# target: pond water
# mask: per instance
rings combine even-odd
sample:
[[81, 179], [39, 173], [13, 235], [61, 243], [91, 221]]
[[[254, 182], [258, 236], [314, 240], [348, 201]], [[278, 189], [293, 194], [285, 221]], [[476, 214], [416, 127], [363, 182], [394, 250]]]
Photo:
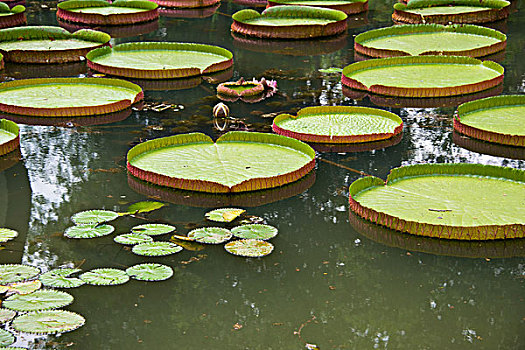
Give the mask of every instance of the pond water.
[[[95, 126], [21, 126], [21, 160], [0, 172], [0, 226], [19, 230], [20, 236], [0, 253], [0, 262], [33, 264], [46, 270], [67, 264], [80, 266], [84, 270], [101, 267], [123, 268], [150, 260], [174, 267], [174, 277], [158, 284], [132, 281], [119, 287], [83, 287], [70, 290], [76, 300], [68, 309], [84, 315], [87, 323], [81, 329], [55, 337], [18, 336], [16, 345], [37, 349], [300, 349], [314, 343], [322, 349], [523, 349], [525, 345], [525, 242], [460, 243], [417, 238], [382, 229], [358, 220], [348, 211], [348, 185], [361, 176], [359, 172], [385, 177], [392, 167], [425, 162], [466, 162], [525, 168], [519, 150], [472, 143], [467, 150], [456, 143], [466, 141], [451, 131], [454, 106], [430, 108], [381, 107], [400, 115], [405, 123], [403, 138], [397, 145], [378, 150], [319, 153], [315, 173], [291, 186], [267, 192], [227, 197], [202, 196], [152, 187], [128, 178], [125, 168], [125, 156], [130, 147], [146, 139], [199, 130], [215, 138], [221, 134], [213, 125], [210, 111], [217, 102], [214, 85], [197, 79], [187, 82], [189, 88], [175, 91], [174, 86], [158, 85], [145, 92], [145, 103], [183, 105], [160, 112], [145, 110], [115, 116], [115, 123]], [[339, 74], [320, 74], [318, 68], [343, 67], [355, 61], [352, 38], [362, 31], [391, 25], [392, 1], [371, 0], [369, 13], [350, 18], [348, 35], [311, 42], [269, 42], [234, 39], [230, 34], [231, 14], [247, 6], [224, 0], [213, 15], [203, 18], [183, 18], [184, 14], [163, 13], [159, 22], [134, 27], [132, 37], [120, 27], [112, 44], [134, 41], [179, 41], [215, 44], [234, 51], [233, 79], [263, 77], [278, 80], [279, 94], [258, 103], [228, 102], [233, 117], [240, 118], [225, 128], [271, 131], [269, 113], [292, 112], [310, 105], [375, 105], [370, 99], [354, 100], [343, 95]], [[72, 224], [69, 216], [81, 210], [100, 208], [122, 211], [132, 202], [144, 200], [150, 196], [172, 204], [148, 215], [152, 219], [174, 224], [181, 235], [197, 225], [203, 225], [205, 211], [226, 205], [239, 206], [279, 228], [279, 235], [272, 240], [276, 251], [262, 259], [244, 259], [227, 254], [221, 246], [208, 246], [202, 251], [186, 251], [165, 258], [142, 258], [114, 243], [111, 237], [77, 241], [64, 238], [61, 233]], [[508, 46], [502, 63], [506, 70], [502, 94], [525, 93], [525, 6], [522, 1], [515, 1], [509, 21], [497, 25], [508, 32]], [[83, 63], [50, 68], [8, 64], [0, 74], [2, 79], [47, 76], [83, 76], [88, 73]], [[28, 24], [56, 24], [54, 2], [28, 2]], [[117, 232], [124, 233], [144, 219], [122, 218], [115, 222]], [[203, 16], [214, 11], [194, 12]]]

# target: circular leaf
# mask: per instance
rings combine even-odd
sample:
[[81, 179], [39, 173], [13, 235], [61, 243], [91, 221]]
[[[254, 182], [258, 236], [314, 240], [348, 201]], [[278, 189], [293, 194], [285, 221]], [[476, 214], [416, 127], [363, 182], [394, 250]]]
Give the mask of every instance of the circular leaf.
[[103, 285], [107, 286], [112, 285], [118, 285], [123, 284], [129, 281], [129, 276], [123, 271], [118, 269], [108, 268], [98, 268], [100, 269], [95, 269], [80, 275], [80, 279], [81, 279], [88, 284], [95, 285]]
[[226, 251], [232, 254], [240, 256], [251, 257], [261, 257], [265, 256], [269, 254], [273, 251], [274, 247], [271, 243], [265, 241], [253, 239], [242, 239], [227, 243], [225, 246]]
[[2, 324], [11, 320], [16, 314], [16, 312], [12, 310], [3, 308], [0, 308], [0, 324]]
[[41, 275], [39, 278], [43, 285], [48, 287], [59, 288], [76, 288], [86, 283], [78, 278], [67, 277], [74, 273], [80, 272], [80, 269], [66, 268], [61, 268], [59, 269], [51, 270]]
[[127, 269], [126, 268], [126, 273], [133, 278], [138, 280], [147, 281], [160, 281], [165, 280], [169, 278], [173, 275], [173, 269], [170, 267], [162, 264], [154, 263], [147, 263], [143, 264], [135, 265]]
[[169, 242], [150, 242], [148, 243], [144, 243], [136, 245], [132, 248], [132, 252], [138, 255], [147, 256], [164, 256], [180, 252], [183, 248], [173, 243]]
[[129, 234], [125, 234], [119, 235], [114, 237], [114, 241], [121, 244], [128, 245], [134, 245], [142, 243], [152, 242], [153, 238], [150, 236], [146, 234], [138, 233], [127, 233]]
[[150, 212], [161, 208], [165, 206], [166, 204], [158, 202], [150, 201], [141, 201], [143, 202], [138, 202], [133, 204], [128, 207], [126, 213], [133, 214], [139, 213]]
[[5, 307], [12, 310], [25, 312], [30, 311], [39, 311], [58, 308], [71, 304], [73, 301], [73, 296], [65, 292], [53, 290], [40, 290], [26, 295], [13, 295], [4, 300], [2, 304]]
[[135, 226], [130, 230], [134, 233], [140, 233], [152, 236], [160, 235], [168, 233], [175, 231], [176, 228], [173, 226], [165, 224], [157, 224], [149, 223], [151, 224], [146, 224]]
[[78, 225], [67, 228], [65, 232], [64, 231], [64, 236], [69, 238], [80, 239], [95, 238], [105, 236], [110, 234], [114, 231], [114, 227], [110, 225], [104, 224], [100, 225], [86, 224], [81, 224], [83, 225]]
[[248, 239], [252, 239], [267, 240], [272, 238], [276, 236], [278, 232], [277, 228], [269, 225], [259, 224], [249, 224], [247, 225], [243, 225], [235, 227], [231, 230], [234, 236], [239, 238]]
[[4, 243], [9, 241], [10, 240], [15, 238], [18, 236], [18, 232], [14, 230], [6, 228], [0, 228], [0, 243]]
[[245, 212], [245, 210], [236, 208], [219, 208], [221, 209], [216, 209], [209, 212], [205, 214], [206, 219], [211, 220], [209, 221], [224, 222], [230, 222], [234, 220], [238, 217]]
[[51, 334], [59, 332], [65, 332], [74, 330], [80, 327], [85, 323], [85, 319], [80, 315], [73, 312], [62, 310], [49, 310], [51, 311], [46, 311], [30, 313], [19, 316], [14, 319], [12, 325], [15, 330], [21, 332], [40, 334]]
[[37, 290], [41, 288], [42, 284], [40, 280], [33, 280], [35, 281], [21, 282], [12, 284], [8, 286], [8, 292], [13, 293], [15, 293], [23, 295], [32, 293]]
[[0, 346], [7, 346], [12, 344], [13, 342], [14, 344], [15, 339], [14, 335], [6, 330], [2, 329], [0, 329]]
[[89, 211], [84, 211], [74, 214], [71, 219], [76, 225], [83, 224], [96, 224], [111, 221], [119, 217], [118, 213], [112, 211], [104, 210], [87, 210]]
[[188, 233], [188, 237], [193, 238], [200, 243], [214, 244], [218, 244], [223, 243], [231, 239], [232, 235], [231, 231], [227, 229], [218, 227], [203, 227], [205, 228], [200, 228], [192, 230]]
[[36, 276], [40, 273], [40, 269], [31, 266], [18, 264], [5, 264], [0, 266], [0, 284], [5, 284], [10, 283], [19, 282], [30, 279]]

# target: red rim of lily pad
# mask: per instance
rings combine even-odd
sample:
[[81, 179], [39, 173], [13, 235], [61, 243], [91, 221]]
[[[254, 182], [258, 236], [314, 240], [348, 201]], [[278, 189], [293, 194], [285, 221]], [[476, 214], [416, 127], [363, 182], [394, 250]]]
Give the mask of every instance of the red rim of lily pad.
[[79, 30], [74, 33], [70, 33], [63, 28], [50, 26], [27, 26], [0, 30], [0, 45], [9, 42], [15, 42], [37, 40], [48, 40], [52, 41], [72, 39], [95, 43], [95, 46], [88, 46], [81, 48], [65, 49], [39, 49], [27, 48], [7, 50], [0, 49], [0, 51], [8, 62], [37, 64], [40, 63], [60, 63], [81, 61], [81, 57], [85, 56], [90, 50], [100, 47], [108, 45], [111, 38], [108, 34], [102, 32], [86, 29]]
[[[525, 238], [525, 224], [519, 222], [506, 224], [484, 225], [440, 225], [427, 222], [401, 218], [364, 206], [355, 198], [361, 194], [376, 188], [392, 185], [397, 181], [432, 176], [447, 176], [451, 178], [462, 177], [476, 177], [497, 179], [504, 182], [509, 181], [525, 185], [525, 170], [479, 164], [453, 163], [451, 164], [418, 164], [392, 169], [386, 182], [379, 178], [372, 176], [361, 178], [353, 182], [349, 188], [349, 199], [350, 209], [360, 216], [370, 221], [398, 231], [405, 232], [416, 235], [438, 238], [464, 240], [487, 240], [517, 238]], [[438, 214], [445, 214], [451, 210], [445, 209], [441, 210], [431, 209]], [[391, 203], [393, 207], [397, 203]]]
[[[307, 142], [339, 144], [342, 143], [361, 143], [382, 140], [391, 138], [403, 132], [403, 122], [400, 117], [393, 113], [378, 109], [365, 107], [347, 106], [320, 106], [318, 107], [307, 107], [298, 111], [296, 116], [288, 114], [280, 114], [274, 118], [272, 126], [273, 131], [281, 135], [294, 138], [303, 141]], [[392, 133], [372, 133], [349, 135], [331, 135], [304, 133], [288, 129], [281, 124], [287, 121], [291, 122], [303, 118], [307, 118], [310, 116], [316, 116], [320, 118], [328, 118], [334, 114], [344, 114], [350, 116], [358, 114], [362, 115], [366, 114], [375, 117], [383, 118], [386, 120], [391, 121], [397, 124]]]
[[[344, 32], [347, 28], [347, 15], [341, 11], [323, 8], [307, 6], [275, 6], [267, 9], [260, 13], [254, 10], [246, 9], [237, 12], [232, 16], [233, 22], [231, 26], [231, 31], [248, 36], [253, 36], [261, 38], [286, 39], [306, 39], [318, 37], [332, 36]], [[262, 25], [249, 23], [260, 18], [264, 18], [268, 19], [299, 18], [308, 20], [310, 18], [314, 20], [321, 19], [327, 22], [323, 24], [281, 25]]]
[[[310, 172], [315, 167], [315, 151], [308, 145], [297, 140], [277, 135], [253, 132], [243, 132], [237, 131], [224, 134], [215, 142], [207, 135], [200, 133], [181, 134], [147, 141], [132, 148], [127, 155], [127, 169], [133, 176], [152, 183], [164, 186], [187, 190], [217, 193], [232, 193], [258, 190], [281, 186], [298, 180]], [[217, 144], [249, 143], [268, 145], [288, 150], [286, 151], [310, 160], [294, 170], [267, 177], [252, 177], [230, 186], [212, 180], [171, 177], [151, 170], [142, 169], [131, 164], [140, 156], [162, 148], [183, 147], [188, 145]]]
[[220, 2], [220, 0], [150, 0], [161, 6], [167, 8], [196, 8], [209, 7], [214, 5]]
[[8, 140], [4, 142], [0, 142], [0, 156], [5, 155], [19, 148], [20, 142], [19, 129], [18, 125], [14, 122], [9, 120], [4, 119], [0, 119], [0, 131], [3, 131], [14, 136]]
[[206, 18], [214, 15], [217, 10], [221, 5], [220, 1], [213, 5], [205, 7], [191, 8], [159, 8], [159, 14], [164, 17], [173, 18]]
[[[101, 25], [110, 26], [132, 24], [136, 23], [152, 21], [159, 18], [158, 5], [151, 1], [131, 0], [117, 0], [111, 3], [104, 0], [69, 0], [58, 3], [56, 15], [58, 19], [70, 22], [83, 23], [91, 25]], [[74, 10], [95, 7], [116, 7], [140, 9], [140, 12], [128, 13], [115, 13], [111, 14], [89, 13], [83, 13]]]
[[438, 24], [409, 24], [407, 25], [399, 25], [371, 30], [357, 35], [354, 40], [354, 46], [355, 52], [371, 57], [377, 58], [381, 58], [403, 56], [412, 56], [409, 52], [395, 49], [377, 48], [366, 44], [369, 41], [384, 37], [400, 36], [408, 34], [439, 33], [451, 33], [468, 34], [492, 38], [498, 40], [496, 43], [479, 47], [467, 49], [436, 51], [424, 51], [418, 55], [447, 55], [458, 56], [481, 57], [487, 56], [505, 50], [507, 42], [506, 35], [496, 30], [484, 27], [472, 25], [450, 25], [446, 26]]
[[512, 146], [525, 147], [525, 134], [514, 134], [500, 133], [473, 126], [466, 122], [462, 122], [460, 118], [464, 118], [469, 114], [486, 110], [493, 110], [493, 114], [497, 114], [499, 108], [510, 107], [520, 107], [525, 109], [525, 95], [507, 95], [503, 96], [499, 96], [468, 102], [459, 106], [454, 116], [453, 125], [454, 129], [459, 132], [473, 138], [495, 143]]
[[521, 160], [525, 160], [525, 148], [521, 147], [509, 146], [500, 144], [492, 143], [469, 137], [456, 131], [454, 131], [452, 135], [452, 139], [455, 144], [460, 147], [476, 153], [485, 154], [498, 157], [514, 159]]
[[256, 96], [261, 94], [264, 92], [264, 88], [263, 84], [259, 82], [249, 81], [240, 81], [236, 82], [228, 82], [222, 83], [217, 86], [217, 92], [219, 95], [223, 95], [236, 98], [243, 97]]
[[[210, 45], [191, 43], [161, 42], [136, 42], [132, 43], [119, 44], [112, 48], [108, 47], [104, 47], [90, 51], [86, 56], [88, 63], [88, 67], [101, 73], [133, 78], [144, 79], [166, 79], [183, 78], [222, 71], [230, 68], [233, 64], [233, 54], [229, 51], [221, 47]], [[134, 67], [122, 67], [114, 65], [109, 65], [95, 62], [104, 57], [121, 52], [132, 51], [143, 51], [146, 56], [149, 50], [183, 51], [205, 53], [223, 57], [222, 60], [213, 63], [203, 69], [197, 67], [185, 68], [180, 68], [146, 69], [140, 66]]]
[[128, 37], [141, 35], [150, 33], [158, 29], [160, 21], [156, 20], [126, 25], [112, 26], [106, 26], [92, 25], [77, 23], [73, 23], [64, 21], [57, 19], [59, 26], [71, 32], [73, 32], [82, 29], [89, 29], [96, 28], [96, 30], [106, 33], [113, 38], [124, 38]]
[[7, 13], [7, 15], [0, 16], [0, 28], [7, 28], [19, 26], [27, 24], [25, 13], [26, 8], [21, 5], [17, 5], [10, 9], [6, 3], [0, 2], [0, 13]]
[[345, 0], [325, 1], [319, 0], [319, 4], [315, 4], [315, 1], [303, 0], [268, 0], [268, 7], [279, 6], [291, 6], [289, 5], [305, 6], [322, 7], [341, 11], [347, 14], [355, 14], [367, 11], [368, 9], [368, 0]]
[[[475, 23], [484, 23], [493, 22], [507, 18], [510, 12], [510, 2], [502, 0], [411, 0], [408, 4], [398, 3], [394, 4], [394, 10], [392, 17], [394, 22], [408, 23], [412, 24], [429, 23], [445, 24], [454, 23], [462, 24]], [[428, 8], [437, 6], [450, 8], [456, 6], [465, 6], [472, 7], [473, 11], [467, 11], [459, 13], [438, 13], [422, 15], [418, 13], [413, 13], [414, 10]], [[475, 9], [480, 7], [487, 8], [482, 10]]]
[[[381, 95], [415, 98], [444, 97], [459, 95], [470, 94], [481, 91], [500, 85], [503, 81], [504, 68], [500, 65], [491, 61], [482, 61], [474, 58], [463, 56], [407, 56], [403, 57], [397, 57], [377, 59], [353, 63], [345, 67], [342, 74], [342, 83], [349, 88], [366, 91], [376, 94]], [[492, 70], [496, 76], [492, 78], [473, 82], [467, 82], [454, 86], [444, 86], [410, 87], [376, 84], [365, 85], [357, 79], [352, 78], [351, 75], [360, 72], [373, 69], [404, 66], [405, 67], [412, 67], [418, 65], [426, 65], [428, 64], [442, 64], [445, 69], [447, 65], [477, 66], [480, 68]], [[441, 74], [447, 75], [446, 71]]]

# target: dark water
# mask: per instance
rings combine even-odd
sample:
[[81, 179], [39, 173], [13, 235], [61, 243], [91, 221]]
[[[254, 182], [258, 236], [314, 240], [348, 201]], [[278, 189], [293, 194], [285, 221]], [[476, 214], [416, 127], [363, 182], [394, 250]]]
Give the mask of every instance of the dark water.
[[[24, 262], [46, 270], [66, 264], [79, 265], [85, 270], [100, 267], [124, 268], [140, 262], [155, 261], [175, 267], [174, 278], [158, 284], [132, 281], [120, 287], [83, 287], [69, 291], [77, 298], [68, 308], [85, 316], [87, 323], [81, 329], [55, 338], [19, 336], [16, 344], [42, 349], [304, 349], [306, 343], [316, 344], [322, 349], [525, 349], [525, 305], [524, 301], [525, 243], [521, 241], [482, 244], [434, 241], [403, 235], [365, 223], [348, 214], [348, 185], [361, 175], [346, 168], [384, 177], [392, 167], [424, 162], [467, 162], [525, 168], [517, 149], [489, 147], [485, 144], [456, 144], [464, 140], [454, 136], [450, 125], [455, 105], [437, 108], [381, 107], [401, 115], [406, 125], [401, 143], [388, 148], [361, 152], [320, 153], [315, 175], [282, 190], [230, 198], [203, 196], [165, 190], [129, 180], [125, 170], [125, 154], [132, 145], [144, 140], [187, 131], [203, 131], [215, 137], [220, 133], [213, 128], [211, 109], [216, 102], [214, 84], [197, 81], [191, 89], [147, 91], [145, 99], [148, 103], [182, 104], [182, 111], [133, 111], [127, 119], [104, 125], [83, 127], [21, 126], [22, 160], [0, 174], [0, 227], [12, 227], [22, 234], [0, 254], [1, 262]], [[113, 39], [113, 44], [131, 41], [184, 41], [216, 44], [234, 51], [233, 79], [263, 76], [278, 80], [279, 94], [258, 104], [229, 103], [233, 116], [241, 119], [228, 127], [247, 127], [251, 130], [270, 131], [271, 119], [260, 116], [276, 112], [292, 112], [310, 105], [375, 105], [368, 99], [356, 101], [343, 96], [339, 76], [318, 73], [319, 68], [342, 67], [354, 61], [353, 36], [365, 30], [390, 25], [391, 1], [371, 0], [369, 13], [350, 20], [351, 26], [346, 36], [323, 41], [261, 44], [237, 42], [229, 35], [230, 15], [246, 6], [224, 1], [214, 15], [204, 18], [182, 18], [162, 16], [158, 24], [133, 29], [147, 33]], [[230, 205], [240, 206], [279, 228], [281, 234], [273, 240], [275, 252], [264, 259], [235, 258], [214, 245], [198, 252], [186, 250], [174, 256], [152, 259], [137, 257], [108, 238], [74, 241], [60, 235], [71, 224], [69, 217], [77, 211], [94, 208], [124, 210], [129, 203], [146, 199], [148, 195], [173, 203], [149, 216], [174, 224], [182, 235], [196, 224], [201, 224], [208, 208]], [[506, 68], [503, 94], [525, 92], [525, 20], [523, 1], [516, 1], [509, 22], [502, 24], [508, 35], [508, 48], [502, 63]], [[10, 65], [1, 73], [3, 79], [44, 76], [82, 76], [88, 73], [82, 63], [53, 70]], [[55, 24], [54, 3], [32, 2], [28, 4], [30, 24]], [[122, 218], [115, 222], [117, 232], [124, 233], [143, 220]]]

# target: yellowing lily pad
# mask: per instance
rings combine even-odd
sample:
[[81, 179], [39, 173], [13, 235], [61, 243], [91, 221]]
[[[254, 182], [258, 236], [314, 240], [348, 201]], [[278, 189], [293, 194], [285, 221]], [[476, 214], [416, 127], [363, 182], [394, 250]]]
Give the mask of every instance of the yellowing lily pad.
[[268, 255], [273, 251], [274, 247], [271, 243], [262, 240], [252, 239], [242, 239], [227, 243], [225, 246], [226, 251], [234, 255], [242, 256], [247, 257], [262, 257]]
[[206, 219], [211, 220], [209, 221], [224, 222], [231, 222], [237, 218], [245, 212], [245, 210], [244, 209], [232, 208], [219, 208], [221, 209], [216, 209], [209, 212], [205, 214]]

